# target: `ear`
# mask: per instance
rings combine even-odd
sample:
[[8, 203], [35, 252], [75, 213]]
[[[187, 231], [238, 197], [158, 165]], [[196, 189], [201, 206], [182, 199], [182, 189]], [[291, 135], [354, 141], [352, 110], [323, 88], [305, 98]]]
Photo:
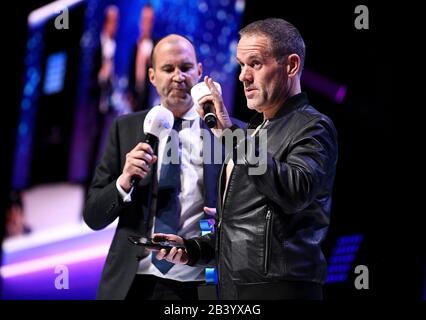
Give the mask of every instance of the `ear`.
[[299, 56], [296, 54], [291, 54], [287, 57], [286, 70], [287, 74], [289, 78], [292, 78], [298, 75], [301, 65], [300, 66], [301, 61]]
[[155, 72], [153, 68], [151, 66], [148, 70], [149, 75], [149, 79], [152, 85], [155, 87]]
[[198, 72], [198, 80], [200, 80], [202, 76], [203, 66], [202, 68], [202, 63], [199, 62], [197, 66]]

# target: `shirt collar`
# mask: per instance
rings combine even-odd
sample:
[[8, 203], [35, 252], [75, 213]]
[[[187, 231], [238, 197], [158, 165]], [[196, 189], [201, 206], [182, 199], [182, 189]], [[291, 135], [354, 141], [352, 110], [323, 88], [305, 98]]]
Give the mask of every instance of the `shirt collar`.
[[[193, 105], [192, 106], [181, 118], [181, 119], [186, 120], [194, 120], [198, 118], [199, 116], [197, 112], [196, 111], [196, 107], [197, 106]], [[163, 107], [165, 106], [163, 105], [162, 105]]]

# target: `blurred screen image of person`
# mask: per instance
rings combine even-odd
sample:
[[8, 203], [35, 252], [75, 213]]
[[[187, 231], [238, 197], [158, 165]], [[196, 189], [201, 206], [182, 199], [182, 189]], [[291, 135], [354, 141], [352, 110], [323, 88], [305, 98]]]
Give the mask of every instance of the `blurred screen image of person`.
[[27, 224], [25, 220], [24, 208], [20, 193], [13, 191], [9, 195], [6, 214], [5, 238], [9, 238], [27, 234], [31, 233], [31, 228]]
[[90, 77], [90, 103], [93, 107], [92, 111], [94, 122], [94, 127], [89, 155], [89, 169], [91, 173], [94, 169], [98, 160], [100, 151], [103, 147], [105, 136], [104, 134], [105, 130], [116, 115], [115, 109], [113, 103], [113, 96], [117, 80], [115, 74], [115, 55], [117, 46], [115, 38], [119, 24], [119, 10], [117, 6], [113, 5], [108, 5], [104, 11], [104, 19], [97, 46], [95, 52], [93, 66], [93, 70]]
[[140, 13], [139, 28], [139, 37], [132, 51], [130, 66], [128, 89], [128, 97], [132, 111], [136, 111], [146, 109], [149, 107], [149, 97], [150, 83], [148, 79], [148, 71], [151, 66], [151, 54], [155, 43], [152, 37], [154, 22], [154, 10], [151, 4], [149, 3], [143, 6]]

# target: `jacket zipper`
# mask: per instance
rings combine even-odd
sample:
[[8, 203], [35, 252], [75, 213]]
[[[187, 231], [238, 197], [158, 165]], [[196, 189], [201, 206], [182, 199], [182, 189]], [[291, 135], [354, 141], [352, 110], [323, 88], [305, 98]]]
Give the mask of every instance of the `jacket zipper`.
[[219, 182], [217, 187], [218, 199], [219, 203], [218, 205], [219, 209], [218, 216], [218, 221], [216, 229], [214, 232], [216, 233], [216, 254], [216, 263], [217, 267], [216, 268], [218, 280], [217, 286], [218, 286], [220, 293], [221, 282], [220, 284], [221, 274], [221, 270], [220, 263], [221, 259], [220, 255], [221, 239], [221, 234], [222, 216], [224, 201], [226, 194], [223, 194], [221, 188], [222, 190], [222, 178], [225, 173], [226, 176], [226, 167], [222, 166], [219, 176]]
[[267, 274], [269, 267], [269, 260], [270, 250], [271, 242], [270, 244], [271, 232], [272, 212], [273, 211], [269, 208], [267, 209], [266, 220], [265, 234], [264, 249], [264, 263], [263, 268], [264, 274]]
[[221, 243], [220, 245], [221, 239], [221, 235], [220, 237], [221, 231], [222, 218], [223, 217], [219, 216], [219, 219], [216, 230], [215, 229], [216, 235], [217, 247], [216, 249], [218, 253], [217, 256], [217, 275], [218, 279], [217, 284], [219, 291], [221, 290], [221, 286], [220, 279], [222, 278], [220, 273], [221, 269], [220, 264], [220, 249]]

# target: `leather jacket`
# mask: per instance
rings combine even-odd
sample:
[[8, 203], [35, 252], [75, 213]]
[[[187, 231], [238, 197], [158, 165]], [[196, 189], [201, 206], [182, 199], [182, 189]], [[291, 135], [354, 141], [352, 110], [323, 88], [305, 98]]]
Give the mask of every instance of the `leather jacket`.
[[[266, 173], [259, 175], [248, 175], [248, 164], [235, 164], [230, 176], [224, 200], [223, 195], [226, 177], [226, 164], [223, 165], [219, 180], [217, 209], [218, 215], [215, 232], [202, 237], [185, 240], [189, 258], [188, 265], [207, 264], [216, 257], [219, 285], [219, 294], [221, 299], [256, 299], [260, 298], [279, 299], [284, 287], [299, 281], [309, 285], [322, 285], [326, 277], [326, 262], [320, 247], [326, 235], [329, 223], [332, 189], [335, 175], [337, 156], [337, 133], [331, 120], [310, 106], [305, 93], [300, 93], [288, 99], [273, 118], [269, 120], [264, 128], [267, 135], [267, 160]], [[255, 128], [263, 119], [263, 114], [258, 114], [256, 119], [250, 123], [248, 128]]]

